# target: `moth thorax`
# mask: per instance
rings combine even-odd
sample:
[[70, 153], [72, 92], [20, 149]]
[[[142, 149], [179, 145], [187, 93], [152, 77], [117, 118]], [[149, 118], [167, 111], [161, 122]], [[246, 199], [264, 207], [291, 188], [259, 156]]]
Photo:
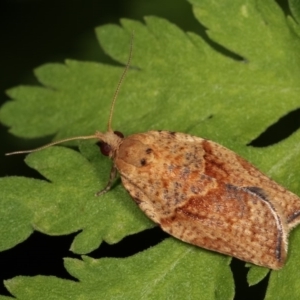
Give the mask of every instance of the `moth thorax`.
[[145, 144], [138, 140], [133, 138], [128, 137], [124, 139], [120, 145], [118, 152], [118, 159], [122, 159], [125, 163], [130, 164], [136, 167], [141, 168], [149, 165], [154, 159], [154, 155], [153, 150], [150, 145]]

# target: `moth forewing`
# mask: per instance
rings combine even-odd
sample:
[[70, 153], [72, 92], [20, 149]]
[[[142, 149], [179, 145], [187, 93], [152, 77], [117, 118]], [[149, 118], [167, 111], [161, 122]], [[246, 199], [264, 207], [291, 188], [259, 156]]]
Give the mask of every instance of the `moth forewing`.
[[150, 131], [145, 133], [135, 134], [124, 139], [120, 145], [115, 157], [114, 162], [120, 174], [124, 186], [141, 209], [166, 232], [186, 242], [208, 249], [236, 257], [249, 262], [274, 269], [278, 269], [282, 267], [286, 259], [288, 234], [290, 229], [288, 222], [299, 223], [299, 216], [296, 212], [300, 212], [300, 202], [299, 198], [270, 179], [248, 162], [230, 150], [211, 141], [181, 133], [177, 133], [165, 131]]

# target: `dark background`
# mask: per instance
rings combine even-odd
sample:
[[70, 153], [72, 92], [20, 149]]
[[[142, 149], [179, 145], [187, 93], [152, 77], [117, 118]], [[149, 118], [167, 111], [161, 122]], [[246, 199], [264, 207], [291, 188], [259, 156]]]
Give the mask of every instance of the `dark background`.
[[[205, 37], [205, 30], [193, 17], [191, 6], [185, 0], [122, 0], [9, 0], [0, 2], [0, 55], [0, 105], [8, 99], [4, 91], [19, 84], [33, 84], [37, 83], [31, 71], [38, 66], [47, 62], [62, 62], [67, 58], [111, 63], [110, 59], [103, 53], [99, 47], [94, 34], [94, 28], [100, 25], [110, 23], [118, 23], [120, 18], [129, 18], [143, 21], [143, 16], [152, 15], [161, 16], [176, 24], [184, 30], [195, 32]], [[9, 295], [2, 283], [4, 279], [8, 279], [18, 275], [55, 275], [63, 278], [74, 279], [64, 270], [62, 257], [77, 257], [68, 250], [75, 234], [67, 236], [51, 237], [36, 232], [23, 243], [7, 251], [0, 253], [0, 294]], [[44, 140], [27, 141], [8, 135], [8, 129], [0, 124], [0, 176], [19, 175], [38, 177], [37, 173], [31, 170], [23, 163], [24, 156], [5, 157], [4, 153], [11, 151], [33, 147], [43, 144]], [[111, 246], [103, 243], [100, 248], [89, 255], [93, 257], [126, 257], [158, 243], [167, 236], [158, 227], [127, 238], [115, 245]], [[270, 124], [270, 128], [249, 145], [258, 147], [266, 146], [279, 141], [289, 135], [300, 127], [300, 113], [298, 109], [285, 116], [275, 124]], [[243, 261], [233, 260], [232, 267], [237, 287], [235, 299], [263, 299], [265, 292], [268, 277], [258, 285], [248, 288], [246, 282], [246, 271]], [[227, 55], [234, 55], [211, 42], [212, 46]], [[281, 5], [286, 13], [290, 13], [284, 0]]]

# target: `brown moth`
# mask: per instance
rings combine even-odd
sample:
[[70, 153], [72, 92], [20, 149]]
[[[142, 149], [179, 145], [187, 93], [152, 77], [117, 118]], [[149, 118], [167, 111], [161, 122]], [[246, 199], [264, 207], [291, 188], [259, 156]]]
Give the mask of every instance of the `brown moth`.
[[144, 213], [165, 231], [178, 239], [197, 246], [229, 255], [254, 264], [274, 269], [282, 268], [286, 259], [288, 244], [288, 235], [291, 229], [300, 222], [300, 198], [270, 179], [251, 164], [232, 151], [212, 141], [182, 133], [166, 131], [152, 131], [132, 135], [125, 138], [120, 132], [112, 130], [111, 123], [115, 102], [122, 82], [130, 64], [132, 53], [132, 40], [128, 62], [119, 82], [112, 102], [108, 124], [108, 130], [104, 133], [97, 131], [94, 135], [69, 138], [51, 143], [33, 150], [12, 152], [6, 155], [34, 152], [62, 142], [79, 139], [99, 139], [101, 152], [113, 160], [113, 164], [108, 185], [96, 195], [105, 194], [110, 188], [118, 172], [126, 190]]

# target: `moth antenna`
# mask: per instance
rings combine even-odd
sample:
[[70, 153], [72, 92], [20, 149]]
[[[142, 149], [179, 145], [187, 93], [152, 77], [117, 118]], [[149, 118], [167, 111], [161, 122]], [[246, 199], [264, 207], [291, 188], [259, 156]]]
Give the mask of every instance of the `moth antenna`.
[[[130, 65], [132, 56], [133, 48], [133, 44], [134, 32], [132, 32], [130, 44], [130, 50], [128, 59], [127, 63], [118, 83], [116, 90], [113, 97], [112, 103], [110, 109], [108, 124], [108, 131], [112, 132], [112, 128], [111, 125], [113, 112], [116, 100], [118, 96], [121, 85], [128, 70]], [[34, 149], [22, 151], [18, 151], [10, 152], [5, 154], [6, 156], [18, 154], [26, 154], [39, 151], [55, 145], [63, 143], [68, 141], [77, 140], [98, 139], [99, 139], [99, 135], [92, 135], [88, 136], [80, 136], [68, 138], [53, 142], [50, 143], [40, 147]]]
[[133, 45], [134, 32], [132, 32], [130, 44], [130, 50], [128, 60], [126, 64], [125, 68], [121, 76], [114, 94], [112, 102], [110, 109], [110, 111], [108, 123], [108, 131], [112, 131], [112, 129], [111, 125], [112, 119], [115, 103], [119, 93], [121, 85], [130, 66], [131, 61], [132, 57]]
[[21, 151], [17, 151], [4, 154], [6, 155], [6, 156], [18, 154], [25, 154], [39, 151], [45, 149], [54, 145], [60, 144], [68, 141], [77, 140], [95, 139], [99, 138], [95, 135], [92, 135], [88, 136], [80, 136], [69, 138], [63, 139], [58, 141], [52, 142], [43, 146], [30, 150]]

